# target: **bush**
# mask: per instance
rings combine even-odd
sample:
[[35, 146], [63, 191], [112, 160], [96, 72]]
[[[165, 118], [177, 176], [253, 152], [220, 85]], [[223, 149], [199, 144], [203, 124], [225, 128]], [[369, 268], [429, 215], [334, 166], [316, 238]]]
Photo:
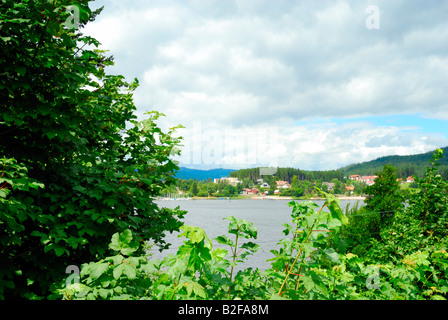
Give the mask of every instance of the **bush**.
[[130, 230], [136, 238], [144, 240], [152, 239], [162, 247], [168, 246], [164, 241], [164, 232], [179, 230], [184, 211], [158, 208], [152, 199], [159, 191], [174, 183], [173, 172], [179, 168], [170, 157], [178, 152], [179, 139], [173, 137], [175, 127], [164, 133], [155, 123], [162, 114], [153, 111], [146, 114], [147, 120], [136, 121], [133, 93], [138, 86], [137, 79], [128, 84], [121, 75], [107, 75], [104, 68], [113, 65], [112, 59], [97, 49], [100, 42], [64, 25], [71, 17], [67, 6], [76, 5], [80, 15], [80, 27], [93, 20], [102, 11], [91, 12], [88, 0], [31, 1], [3, 1], [0, 11], [0, 40], [1, 46], [0, 83], [2, 87], [0, 94], [0, 199], [1, 209], [0, 254], [2, 258], [0, 269], [0, 298], [22, 297], [36, 299], [48, 297], [53, 284], [64, 277], [67, 266], [105, 255], [111, 235], [119, 231]]

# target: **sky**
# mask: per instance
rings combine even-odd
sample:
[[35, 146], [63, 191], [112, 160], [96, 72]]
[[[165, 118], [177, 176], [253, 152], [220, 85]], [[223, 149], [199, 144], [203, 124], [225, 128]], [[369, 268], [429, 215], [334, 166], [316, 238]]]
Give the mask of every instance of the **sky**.
[[143, 120], [145, 111], [156, 110], [166, 115], [158, 123], [165, 130], [179, 124], [185, 126], [176, 134], [183, 137], [182, 155], [176, 157], [182, 167], [207, 169], [213, 168], [292, 167], [307, 170], [333, 170], [349, 164], [372, 160], [382, 156], [417, 154], [448, 146], [448, 1], [442, 0], [353, 0], [349, 1], [271, 0], [96, 0], [90, 8], [104, 7], [103, 12], [81, 32], [96, 38], [114, 59], [116, 65], [106, 70], [111, 74], [121, 74], [131, 81], [138, 77], [140, 84], [134, 95], [138, 118]]

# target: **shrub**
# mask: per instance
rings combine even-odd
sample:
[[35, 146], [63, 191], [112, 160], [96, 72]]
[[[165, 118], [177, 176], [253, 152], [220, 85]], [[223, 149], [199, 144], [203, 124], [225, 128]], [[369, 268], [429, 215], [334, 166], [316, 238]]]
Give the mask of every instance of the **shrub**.
[[173, 173], [178, 167], [170, 157], [178, 152], [179, 139], [172, 136], [176, 127], [164, 132], [155, 124], [162, 114], [153, 111], [146, 114], [147, 120], [136, 121], [133, 93], [138, 86], [137, 79], [128, 84], [121, 75], [106, 75], [105, 68], [114, 64], [98, 47], [99, 42], [75, 29], [65, 26], [65, 21], [72, 19], [68, 6], [75, 5], [79, 12], [80, 27], [93, 20], [101, 11], [92, 12], [89, 8], [89, 0], [71, 1], [3, 1], [0, 7], [0, 41], [1, 45], [0, 84], [0, 154], [2, 159], [0, 165], [0, 209], [1, 232], [0, 298], [20, 297], [40, 299], [48, 296], [52, 284], [64, 277], [66, 266], [104, 256], [110, 237], [118, 231], [130, 230], [137, 239], [152, 239], [164, 248], [164, 233], [179, 229], [184, 212], [179, 210], [159, 209], [152, 199], [165, 187], [173, 183]]

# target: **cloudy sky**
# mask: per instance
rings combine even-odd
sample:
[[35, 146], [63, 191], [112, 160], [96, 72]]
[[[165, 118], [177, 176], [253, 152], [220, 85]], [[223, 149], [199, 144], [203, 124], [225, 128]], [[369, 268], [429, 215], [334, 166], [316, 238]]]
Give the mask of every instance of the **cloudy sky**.
[[187, 128], [178, 131], [184, 140], [180, 165], [193, 168], [242, 168], [258, 166], [286, 166], [309, 170], [327, 170], [388, 155], [403, 155], [426, 152], [448, 144], [448, 1], [438, 0], [356, 0], [349, 1], [269, 0], [97, 0], [90, 7], [105, 6], [102, 14], [82, 31], [97, 38], [115, 59], [115, 64], [108, 73], [121, 74], [131, 81], [136, 76], [141, 83], [134, 96], [139, 118], [143, 119], [145, 110], [158, 110], [167, 116], [159, 122], [163, 129], [181, 124]]

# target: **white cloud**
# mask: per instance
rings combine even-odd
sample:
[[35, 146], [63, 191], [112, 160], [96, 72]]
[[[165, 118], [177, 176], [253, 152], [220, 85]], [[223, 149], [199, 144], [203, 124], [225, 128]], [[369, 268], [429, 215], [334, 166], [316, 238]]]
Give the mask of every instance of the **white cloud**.
[[[438, 136], [429, 132], [423, 133], [403, 127], [381, 127], [354, 122], [339, 124], [330, 121], [333, 117], [351, 119], [364, 116], [410, 114], [448, 119], [448, 94], [446, 88], [448, 77], [448, 24], [441, 13], [448, 7], [447, 3], [437, 1], [430, 8], [421, 1], [377, 1], [381, 14], [381, 30], [366, 30], [365, 25], [367, 3], [347, 1], [275, 1], [259, 0], [211, 1], [191, 0], [137, 1], [97, 1], [106, 5], [104, 13], [86, 29], [115, 55], [116, 66], [112, 70], [129, 78], [139, 77], [141, 86], [134, 95], [139, 111], [153, 108], [168, 115], [161, 123], [167, 127], [181, 123], [186, 127], [186, 136], [193, 136], [195, 123], [200, 123], [203, 136], [208, 137], [230, 129], [238, 136], [246, 137], [257, 130], [278, 129], [278, 140], [265, 158], [279, 161], [281, 165], [313, 169], [332, 168], [389, 154], [422, 152], [448, 144], [447, 131]], [[243, 167], [250, 158], [263, 158], [246, 150], [242, 155], [222, 154], [222, 161]], [[243, 143], [234, 139], [228, 142], [223, 139], [223, 149], [242, 151]], [[297, 121], [316, 121], [316, 119], [331, 119], [314, 127], [306, 124], [297, 125]]]

